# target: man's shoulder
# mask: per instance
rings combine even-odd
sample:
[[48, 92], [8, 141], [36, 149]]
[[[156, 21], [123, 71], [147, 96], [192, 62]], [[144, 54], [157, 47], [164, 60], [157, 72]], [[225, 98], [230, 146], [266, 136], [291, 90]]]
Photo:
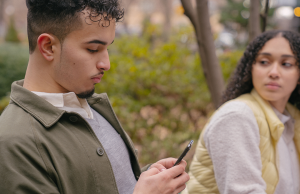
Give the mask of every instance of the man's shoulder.
[[24, 110], [17, 105], [11, 102], [6, 108], [3, 112], [0, 117], [0, 138], [8, 137], [13, 136], [15, 137], [20, 136], [20, 137], [28, 135], [28, 131], [31, 130], [31, 124], [30, 124], [32, 116], [29, 114]]

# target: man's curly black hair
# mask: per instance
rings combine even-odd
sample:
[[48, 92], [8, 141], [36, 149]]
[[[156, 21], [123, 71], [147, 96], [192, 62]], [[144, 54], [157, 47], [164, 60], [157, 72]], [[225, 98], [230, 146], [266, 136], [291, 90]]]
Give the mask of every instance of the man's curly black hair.
[[[260, 51], [267, 41], [277, 36], [281, 36], [288, 40], [290, 45], [291, 49], [296, 57], [299, 69], [300, 51], [300, 35], [296, 32], [281, 30], [275, 30], [273, 31], [268, 31], [263, 33], [254, 39], [247, 47], [244, 53], [237, 66], [235, 71], [231, 77], [227, 87], [223, 95], [222, 103], [224, 103], [230, 100], [238, 97], [243, 94], [248, 93], [253, 89], [252, 76], [252, 65], [254, 64], [259, 51]], [[300, 109], [300, 88], [299, 83], [292, 93], [288, 101], [299, 109]]]
[[[89, 13], [88, 20], [95, 22], [99, 22], [103, 20], [108, 21], [108, 26], [111, 20], [119, 21], [123, 18], [124, 14], [124, 10], [120, 8], [119, 0], [26, 0], [26, 4], [28, 9], [27, 22], [27, 26], [30, 54], [35, 50], [37, 43], [37, 39], [40, 34], [45, 33], [49, 33], [55, 35], [60, 41], [62, 43], [65, 37], [71, 32], [81, 27], [82, 24], [80, 20], [79, 13], [88, 7]], [[97, 16], [101, 16], [100, 19], [95, 20], [95, 18], [100, 18]]]

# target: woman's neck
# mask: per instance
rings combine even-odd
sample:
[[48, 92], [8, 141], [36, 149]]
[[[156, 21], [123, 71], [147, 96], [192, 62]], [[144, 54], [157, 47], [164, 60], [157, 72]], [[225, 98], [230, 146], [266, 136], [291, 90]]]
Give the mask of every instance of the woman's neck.
[[282, 101], [269, 101], [272, 106], [281, 113], [283, 113], [285, 109], [286, 105], [288, 101], [289, 100], [284, 101], [286, 100]]

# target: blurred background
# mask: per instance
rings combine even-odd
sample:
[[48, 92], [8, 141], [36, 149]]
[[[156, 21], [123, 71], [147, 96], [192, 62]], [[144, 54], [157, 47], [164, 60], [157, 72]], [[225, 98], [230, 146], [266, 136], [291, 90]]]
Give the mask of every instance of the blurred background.
[[[141, 165], [153, 162], [166, 157], [178, 157], [190, 140], [197, 141], [202, 129], [209, 117], [215, 109], [221, 92], [243, 53], [246, 46], [253, 37], [253, 28], [251, 22], [258, 27], [256, 35], [265, 30], [276, 29], [284, 29], [300, 31], [300, 9], [300, 0], [200, 0], [209, 3], [201, 5], [194, 0], [121, 0], [125, 11], [124, 21], [117, 23], [115, 42], [109, 48], [111, 67], [100, 84], [96, 85], [96, 93], [106, 92], [124, 128], [132, 139], [138, 149]], [[23, 79], [28, 61], [28, 43], [26, 29], [26, 21], [27, 9], [24, 0], [0, 0], [0, 115], [8, 103], [11, 83], [16, 80]], [[209, 51], [207, 45], [212, 44], [211, 54], [214, 62], [199, 49], [199, 42], [204, 44], [203, 51]], [[209, 75], [219, 69], [220, 75], [216, 74], [220, 82], [213, 83], [215, 79]], [[185, 159], [190, 163], [196, 144], [188, 154]], [[206, 15], [198, 15], [201, 9], [208, 11]], [[208, 33], [212, 39], [204, 40]], [[188, 14], [187, 5], [181, 3], [188, 3], [190, 9]], [[257, 19], [250, 20], [256, 13]], [[214, 95], [214, 90], [219, 87], [218, 91]], [[253, 7], [253, 1], [259, 2]], [[194, 15], [194, 24], [192, 21]]]

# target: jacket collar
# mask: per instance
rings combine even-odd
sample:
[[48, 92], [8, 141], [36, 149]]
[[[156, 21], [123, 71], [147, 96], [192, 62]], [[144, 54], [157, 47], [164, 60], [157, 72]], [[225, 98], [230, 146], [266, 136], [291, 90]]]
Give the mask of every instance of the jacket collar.
[[[23, 87], [24, 80], [20, 80], [12, 83], [11, 92], [10, 98], [12, 102], [16, 104], [26, 111], [34, 117], [47, 128], [51, 127], [51, 126], [57, 122], [66, 111], [59, 109], [55, 107], [50, 103], [32, 92]], [[104, 92], [103, 94], [95, 94], [91, 97], [87, 99], [88, 103], [92, 106], [97, 103], [102, 104], [108, 104], [108, 97]], [[99, 106], [96, 108], [105, 114], [107, 112], [107, 108], [99, 108]], [[113, 119], [107, 116], [109, 121]], [[121, 130], [119, 128], [118, 132]]]
[[[261, 108], [264, 113], [264, 114], [269, 125], [270, 131], [273, 139], [277, 142], [281, 136], [284, 129], [284, 125], [277, 116], [271, 106], [269, 102], [265, 100], [259, 95], [255, 89], [253, 89], [250, 94], [251, 94], [252, 97], [257, 101]], [[294, 116], [292, 115], [291, 115], [292, 117]]]
[[[95, 110], [99, 113], [115, 128], [118, 133], [122, 135], [123, 132], [124, 134], [124, 132], [115, 114], [109, 101], [108, 97], [106, 93], [96, 94], [96, 92], [93, 96], [87, 99], [89, 105]], [[124, 136], [125, 138], [125, 136], [123, 133]]]
[[16, 81], [12, 83], [11, 93], [10, 97], [12, 102], [13, 102], [22, 108], [34, 117], [47, 128], [51, 127], [51, 126], [57, 122], [64, 113], [66, 111], [58, 109], [45, 100], [30, 91], [23, 87], [24, 81], [25, 80], [19, 80], [21, 81]]
[[[271, 106], [269, 102], [265, 100], [259, 95], [255, 89], [253, 89], [250, 94], [258, 103], [262, 109], [270, 128], [270, 130], [272, 137], [275, 141], [278, 141], [281, 136], [284, 129], [284, 125], [277, 116]], [[297, 145], [298, 143], [297, 148], [300, 148], [300, 111], [290, 103], [287, 103], [286, 108], [289, 113], [294, 120], [295, 121], [294, 126], [295, 132], [294, 139], [298, 141], [294, 141]]]

